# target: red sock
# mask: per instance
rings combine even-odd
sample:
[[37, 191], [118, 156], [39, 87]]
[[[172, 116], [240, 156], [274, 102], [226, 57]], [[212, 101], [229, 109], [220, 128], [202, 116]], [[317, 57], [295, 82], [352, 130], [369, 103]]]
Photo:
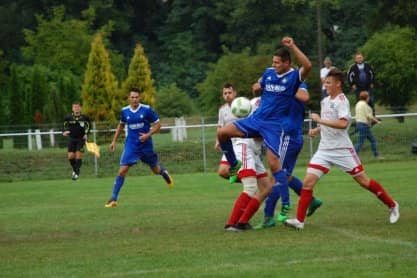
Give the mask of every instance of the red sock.
[[371, 179], [368, 188], [368, 190], [375, 194], [380, 200], [390, 208], [395, 206], [395, 204], [393, 200], [385, 191], [383, 187], [376, 181]]
[[300, 222], [304, 222], [307, 210], [312, 200], [313, 192], [312, 190], [302, 189], [298, 203], [297, 211], [297, 215], [296, 217]]
[[260, 206], [260, 202], [255, 198], [252, 198], [248, 204], [244, 212], [240, 218], [238, 222], [241, 223], [248, 223], [251, 218], [256, 212]]
[[248, 193], [242, 192], [236, 200], [236, 201], [232, 210], [231, 214], [227, 223], [229, 225], [236, 225], [239, 219], [243, 213], [249, 202], [252, 198], [247, 194]]

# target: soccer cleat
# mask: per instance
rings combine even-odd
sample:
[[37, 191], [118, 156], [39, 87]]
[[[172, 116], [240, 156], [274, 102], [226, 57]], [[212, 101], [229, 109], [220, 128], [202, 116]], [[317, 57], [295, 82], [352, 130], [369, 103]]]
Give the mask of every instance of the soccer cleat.
[[263, 222], [254, 227], [255, 230], [258, 230], [266, 228], [274, 227], [276, 224], [275, 219], [274, 221], [273, 217], [265, 217]]
[[391, 224], [393, 224], [397, 222], [400, 216], [399, 208], [399, 204], [395, 201], [395, 206], [389, 209], [389, 220]]
[[106, 209], [107, 208], [117, 207], [118, 204], [117, 201], [110, 199], [105, 205]]
[[316, 210], [322, 205], [322, 201], [317, 198], [314, 198], [310, 204], [308, 208], [307, 216], [309, 217], [309, 216], [313, 215]]
[[299, 221], [298, 219], [288, 219], [284, 221], [285, 225], [293, 228], [297, 230], [302, 230], [304, 227], [304, 223]]
[[169, 174], [167, 170], [164, 170], [164, 174], [162, 175], [165, 180], [167, 184], [169, 189], [172, 189], [174, 186], [174, 182], [172, 178]]
[[241, 167], [242, 166], [242, 162], [239, 160], [237, 160], [237, 164], [233, 167], [230, 167], [229, 172], [230, 176], [229, 178], [229, 182], [232, 184], [237, 182], [238, 178], [238, 171]]
[[283, 222], [288, 219], [288, 215], [287, 215], [290, 209], [290, 206], [288, 205], [283, 205], [280, 213], [277, 217], [277, 221], [279, 222]]
[[74, 179], [74, 181], [78, 179], [80, 177], [74, 172], [72, 172], [72, 177], [71, 177], [73, 181]]
[[243, 232], [249, 230], [253, 229], [252, 228], [252, 226], [248, 223], [237, 223], [237, 224], [226, 229], [228, 231], [239, 232]]

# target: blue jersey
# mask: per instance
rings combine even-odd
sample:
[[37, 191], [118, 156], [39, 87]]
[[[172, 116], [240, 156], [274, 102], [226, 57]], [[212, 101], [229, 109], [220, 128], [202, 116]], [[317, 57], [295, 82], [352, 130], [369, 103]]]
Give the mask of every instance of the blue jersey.
[[283, 74], [279, 75], [274, 68], [267, 68], [264, 73], [260, 81], [262, 92], [261, 102], [259, 108], [253, 113], [255, 118], [267, 120], [275, 120], [280, 122], [283, 118], [288, 116], [295, 94], [301, 82], [299, 70], [291, 68], [289, 71]]
[[152, 124], [159, 121], [159, 117], [157, 113], [148, 105], [140, 104], [136, 110], [132, 110], [130, 106], [123, 107], [121, 111], [120, 122], [127, 126], [127, 135], [125, 143], [125, 150], [129, 149], [133, 151], [139, 150], [145, 152], [149, 151], [153, 151], [153, 144], [152, 137], [149, 137], [145, 142], [141, 142], [139, 138], [142, 133], [148, 133], [150, 130]]
[[[304, 103], [295, 98], [293, 98], [291, 104], [291, 108], [289, 111], [288, 115], [283, 121], [283, 129], [286, 134], [290, 134], [292, 136], [296, 135], [301, 136], [302, 136], [302, 132], [304, 121], [305, 111], [305, 107]], [[299, 88], [301, 88], [305, 90], [307, 90], [307, 86], [305, 82], [302, 82], [299, 86]]]

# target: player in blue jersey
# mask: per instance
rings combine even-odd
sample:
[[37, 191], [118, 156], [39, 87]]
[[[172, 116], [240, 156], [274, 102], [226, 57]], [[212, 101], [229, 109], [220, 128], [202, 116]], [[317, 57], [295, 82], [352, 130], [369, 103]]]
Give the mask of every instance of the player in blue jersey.
[[[283, 122], [284, 133], [282, 137], [282, 147], [280, 151], [280, 157], [282, 164], [282, 169], [286, 171], [288, 178], [288, 186], [299, 196], [303, 185], [300, 179], [292, 175], [298, 156], [302, 149], [304, 141], [303, 134], [303, 127], [305, 111], [305, 103], [309, 101], [310, 97], [308, 92], [306, 83], [302, 82], [293, 101], [289, 115]], [[255, 229], [261, 229], [275, 226], [276, 223], [274, 217], [275, 208], [278, 200], [280, 197], [280, 191], [278, 186], [273, 186], [272, 191], [265, 202], [264, 214], [264, 218], [263, 222], [256, 226]], [[321, 207], [322, 203], [319, 199], [313, 197], [307, 215], [309, 216], [313, 214], [317, 208]], [[277, 218], [277, 222], [283, 222], [288, 218], [285, 209], [284, 214], [280, 213]]]
[[[262, 137], [267, 148], [266, 158], [273, 176], [281, 191], [281, 196], [288, 196], [288, 185], [286, 172], [282, 170], [280, 158], [281, 135], [283, 130], [282, 123], [283, 119], [288, 116], [293, 99], [301, 82], [305, 79], [312, 67], [311, 63], [307, 56], [297, 47], [292, 38], [288, 37], [284, 37], [281, 42], [286, 48], [279, 48], [273, 56], [271, 68], [266, 69], [260, 81], [262, 92], [262, 96], [260, 106], [252, 115], [246, 118], [237, 120], [217, 130], [218, 138], [221, 148], [230, 164], [230, 172], [232, 181], [236, 179], [236, 174], [241, 166], [241, 162], [236, 159], [231, 139], [233, 137]], [[302, 65], [299, 70], [291, 67], [291, 52]], [[253, 205], [253, 215], [259, 207], [260, 202], [257, 206]], [[288, 204], [289, 207], [289, 200], [285, 200]], [[243, 225], [247, 223], [239, 223]]]
[[173, 180], [167, 171], [159, 164], [158, 155], [154, 152], [152, 135], [160, 130], [161, 125], [157, 114], [150, 106], [140, 103], [140, 90], [136, 88], [132, 88], [129, 94], [129, 105], [121, 109], [120, 121], [109, 149], [113, 152], [118, 138], [123, 131], [125, 126], [127, 126], [127, 133], [124, 150], [121, 156], [120, 163], [120, 167], [114, 185], [112, 197], [105, 205], [105, 207], [116, 207], [119, 192], [124, 183], [125, 177], [130, 167], [135, 164], [140, 160], [144, 163], [148, 165], [155, 174], [160, 174], [167, 183], [169, 188], [173, 188]]

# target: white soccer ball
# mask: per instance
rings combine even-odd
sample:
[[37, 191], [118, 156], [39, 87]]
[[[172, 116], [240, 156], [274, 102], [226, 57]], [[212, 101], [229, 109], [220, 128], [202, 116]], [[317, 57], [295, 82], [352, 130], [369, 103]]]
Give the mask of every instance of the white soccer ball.
[[251, 107], [251, 103], [249, 99], [245, 97], [238, 97], [234, 99], [231, 105], [231, 110], [233, 115], [239, 118], [245, 117], [249, 115], [251, 111], [252, 105]]

